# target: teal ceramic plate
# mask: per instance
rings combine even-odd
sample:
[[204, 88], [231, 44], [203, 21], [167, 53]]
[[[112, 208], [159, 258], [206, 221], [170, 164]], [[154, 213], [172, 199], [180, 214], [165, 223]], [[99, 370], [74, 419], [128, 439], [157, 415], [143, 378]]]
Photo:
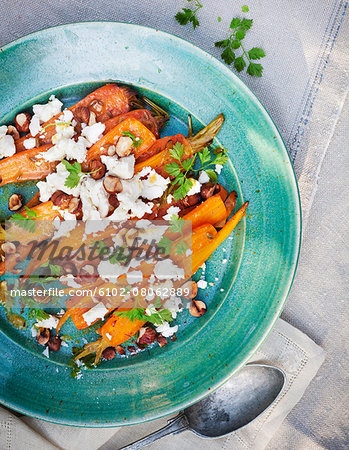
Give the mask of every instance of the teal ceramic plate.
[[[266, 111], [247, 87], [224, 65], [195, 46], [176, 37], [148, 28], [127, 24], [102, 22], [73, 24], [45, 30], [20, 39], [0, 49], [0, 123], [10, 122], [16, 113], [40, 101], [46, 101], [51, 93], [55, 93], [68, 105], [106, 81], [115, 81], [135, 86], [168, 110], [172, 119], [162, 133], [186, 132], [186, 117], [189, 112], [194, 117], [196, 130], [222, 112], [227, 119], [216, 141], [230, 150], [231, 164], [224, 167], [221, 177], [226, 188], [238, 190], [240, 204], [247, 198], [250, 202], [247, 218], [206, 264], [206, 278], [212, 285], [198, 294], [209, 305], [207, 314], [195, 320], [185, 311], [178, 319], [178, 339], [163, 348], [153, 348], [136, 356], [102, 363], [96, 370], [85, 370], [80, 381], [72, 378], [67, 364], [68, 354], [54, 354], [49, 360], [42, 355], [43, 348], [9, 325], [2, 316], [0, 323], [0, 399], [3, 404], [23, 413], [58, 423], [83, 426], [114, 426], [141, 422], [171, 413], [197, 401], [219, 386], [248, 360], [265, 338], [281, 312], [295, 273], [300, 243], [300, 206], [296, 180], [288, 154], [279, 133]], [[1, 216], [6, 218], [8, 194], [20, 191], [27, 197], [35, 189], [33, 185], [13, 186], [1, 191]]]

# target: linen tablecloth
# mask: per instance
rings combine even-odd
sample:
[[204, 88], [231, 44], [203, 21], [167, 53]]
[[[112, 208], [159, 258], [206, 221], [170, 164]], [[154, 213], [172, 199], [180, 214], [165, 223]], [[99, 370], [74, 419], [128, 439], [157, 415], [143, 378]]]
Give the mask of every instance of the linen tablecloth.
[[295, 282], [282, 317], [303, 331], [326, 351], [326, 359], [318, 374], [295, 409], [287, 417], [267, 447], [271, 449], [284, 448], [310, 449], [317, 448], [348, 448], [348, 348], [344, 346], [348, 339], [348, 297], [347, 293], [348, 265], [348, 172], [349, 104], [347, 96], [348, 88], [349, 47], [348, 2], [341, 0], [310, 0], [303, 2], [296, 0], [254, 0], [243, 2], [228, 0], [202, 0], [203, 7], [199, 12], [200, 25], [194, 32], [190, 26], [182, 27], [174, 19], [174, 14], [189, 3], [185, 0], [117, 0], [3, 0], [0, 4], [0, 46], [27, 33], [58, 24], [91, 20], [111, 20], [137, 23], [161, 29], [185, 38], [214, 55], [219, 57], [219, 50], [214, 48], [214, 42], [227, 36], [230, 20], [241, 13], [241, 6], [247, 3], [251, 11], [247, 16], [254, 19], [254, 25], [245, 41], [251, 46], [262, 46], [268, 55], [263, 61], [264, 74], [261, 79], [242, 74], [242, 78], [265, 105], [283, 136], [293, 161], [299, 183], [302, 200], [304, 227], [303, 249]]

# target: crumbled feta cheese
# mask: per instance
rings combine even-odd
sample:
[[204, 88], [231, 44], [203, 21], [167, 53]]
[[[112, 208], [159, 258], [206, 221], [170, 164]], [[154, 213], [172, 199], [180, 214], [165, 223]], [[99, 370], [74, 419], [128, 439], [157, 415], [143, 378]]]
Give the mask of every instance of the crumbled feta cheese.
[[102, 123], [98, 122], [90, 126], [86, 126], [82, 131], [82, 136], [86, 138], [88, 142], [89, 147], [96, 143], [102, 136], [105, 129], [105, 125]]
[[35, 323], [35, 326], [38, 328], [46, 328], [51, 329], [56, 328], [57, 325], [59, 320], [58, 318], [52, 315], [51, 314], [49, 318], [40, 320]]
[[143, 281], [143, 275], [142, 271], [130, 271], [132, 272], [128, 272], [126, 276], [127, 280], [128, 283], [131, 284], [138, 283]]
[[143, 197], [150, 200], [161, 197], [170, 182], [170, 178], [165, 178], [160, 175], [153, 169], [149, 172], [149, 168], [145, 168], [140, 172], [139, 176], [144, 177], [147, 173], [147, 178], [141, 181], [143, 185], [142, 196]]
[[132, 155], [118, 159], [114, 156], [108, 156], [102, 155], [101, 158], [102, 162], [105, 164], [108, 171], [110, 175], [118, 177], [122, 179], [130, 179], [133, 177], [134, 173], [135, 159], [134, 155]]
[[100, 302], [97, 304], [92, 308], [83, 314], [82, 316], [88, 326], [89, 326], [94, 322], [99, 319], [102, 319], [108, 313], [108, 309], [105, 306], [103, 302]]
[[53, 95], [51, 95], [47, 104], [38, 104], [33, 106], [33, 110], [34, 114], [40, 121], [41, 123], [46, 122], [56, 115], [60, 113], [61, 112], [61, 108], [64, 104]]
[[97, 269], [100, 276], [104, 281], [115, 282], [119, 276], [124, 274], [128, 272], [128, 267], [118, 264], [112, 264], [109, 259], [107, 260], [99, 262], [98, 269]]
[[23, 145], [26, 149], [30, 149], [35, 148], [36, 144], [36, 139], [34, 138], [29, 138], [23, 141]]
[[82, 203], [83, 220], [97, 220], [101, 218], [104, 218], [108, 215], [109, 209], [108, 195], [105, 190], [103, 184], [103, 180], [95, 180], [91, 177], [87, 177], [81, 182], [80, 189], [80, 196]]
[[5, 126], [0, 126], [0, 158], [9, 157], [13, 155], [15, 153], [16, 149], [14, 140], [12, 136], [6, 134], [8, 130], [7, 126], [3, 125]]
[[42, 129], [41, 127], [39, 118], [35, 115], [31, 118], [31, 121], [29, 125], [29, 128], [31, 135], [35, 137]]
[[70, 126], [66, 124], [57, 124], [56, 127], [56, 133], [52, 138], [52, 143], [55, 144], [64, 139], [69, 140], [75, 135], [75, 130], [73, 126]]
[[56, 166], [56, 172], [48, 175], [45, 181], [41, 181], [37, 183], [37, 187], [39, 188], [40, 192], [40, 201], [45, 202], [49, 200], [54, 192], [61, 190], [66, 193], [78, 197], [80, 189], [80, 184], [73, 188], [69, 188], [65, 186], [65, 182], [70, 173], [68, 171], [62, 162]]
[[203, 280], [199, 280], [197, 283], [198, 288], [203, 289], [205, 289], [207, 286], [207, 281]]
[[73, 121], [73, 116], [74, 118], [72, 111], [68, 109], [64, 109], [62, 114], [61, 114], [56, 122], [63, 122], [68, 123]]
[[220, 174], [223, 167], [223, 165], [216, 164], [215, 166], [215, 170], [217, 174]]
[[162, 260], [157, 262], [154, 268], [154, 275], [158, 278], [156, 279], [163, 280], [170, 279], [175, 280], [184, 279], [184, 269], [179, 267], [178, 266], [174, 264], [172, 260], [168, 258], [169, 259]]
[[112, 336], [108, 333], [106, 333], [106, 337], [110, 340], [112, 339]]
[[[61, 161], [65, 158], [70, 159], [68, 160], [75, 159], [81, 163], [85, 160], [87, 152], [87, 142], [85, 138], [80, 137], [76, 143], [75, 140], [69, 138], [62, 137], [54, 140], [58, 143], [45, 152], [40, 153], [40, 157], [50, 162]], [[54, 135], [58, 137], [58, 134]]]
[[164, 306], [165, 306], [166, 310], [167, 308], [171, 313], [174, 320], [177, 316], [177, 313], [182, 311], [183, 309], [183, 305], [181, 299], [175, 296], [171, 296], [169, 300], [167, 300]]
[[167, 196], [166, 202], [169, 204], [171, 204], [174, 200], [174, 198], [172, 194], [171, 194]]
[[201, 183], [198, 181], [192, 178], [191, 177], [192, 186], [188, 193], [187, 192], [187, 196], [193, 195], [197, 193], [200, 193], [201, 187]]
[[169, 337], [176, 333], [178, 330], [178, 325], [171, 327], [168, 322], [164, 322], [163, 324], [156, 327], [156, 331], [159, 333], [160, 333], [165, 337]]
[[81, 287], [81, 285], [76, 282], [73, 274], [65, 274], [67, 275], [62, 275], [59, 279], [60, 282], [65, 285], [77, 289]]
[[43, 352], [41, 353], [48, 358], [49, 358], [49, 347], [47, 346]]
[[167, 211], [167, 214], [163, 216], [163, 220], [171, 220], [173, 216], [178, 217], [178, 213], [180, 212], [180, 208], [175, 206], [170, 206]]
[[200, 171], [200, 173], [198, 181], [202, 184], [208, 183], [210, 180], [209, 176], [208, 175], [205, 171]]

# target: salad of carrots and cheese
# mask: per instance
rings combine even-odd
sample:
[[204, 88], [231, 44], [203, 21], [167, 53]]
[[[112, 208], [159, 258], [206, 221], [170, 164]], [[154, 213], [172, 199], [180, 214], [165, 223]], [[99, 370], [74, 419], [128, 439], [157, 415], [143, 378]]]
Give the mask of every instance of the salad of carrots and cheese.
[[[179, 134], [161, 137], [160, 132], [169, 117], [165, 111], [148, 99], [140, 96], [131, 88], [115, 84], [108, 84], [99, 88], [69, 108], [64, 109], [61, 101], [52, 95], [46, 104], [33, 105], [32, 113], [23, 112], [16, 115], [13, 125], [0, 125], [0, 185], [36, 180], [37, 192], [31, 199], [24, 200], [21, 194], [14, 193], [6, 199], [11, 216], [9, 221], [23, 231], [23, 240], [14, 244], [5, 240], [5, 226], [0, 230], [1, 252], [0, 274], [5, 277], [7, 272], [18, 273], [17, 262], [25, 257], [26, 235], [32, 231], [33, 224], [44, 221], [57, 231], [57, 224], [96, 221], [102, 221], [105, 225], [98, 230], [104, 235], [113, 222], [133, 224], [118, 236], [119, 245], [126, 245], [128, 236], [134, 233], [134, 221], [139, 221], [148, 235], [151, 221], [169, 221], [170, 229], [161, 239], [177, 275], [164, 277], [165, 262], [131, 264], [130, 274], [122, 268], [115, 269], [115, 263], [123, 265], [120, 257], [96, 263], [76, 260], [65, 263], [47, 264], [65, 288], [80, 286], [82, 274], [89, 276], [88, 285], [106, 289], [110, 287], [111, 280], [105, 274], [106, 269], [118, 274], [118, 282], [128, 290], [128, 301], [120, 303], [116, 294], [112, 300], [101, 297], [71, 295], [65, 301], [64, 308], [54, 315], [44, 310], [49, 298], [41, 300], [34, 309], [35, 298], [31, 299], [29, 315], [35, 321], [32, 330], [38, 344], [44, 346], [44, 354], [48, 357], [50, 351], [58, 351], [63, 343], [65, 323], [72, 321], [79, 331], [93, 326], [99, 338], [73, 351], [74, 364], [80, 366], [92, 355], [94, 366], [102, 359], [111, 360], [117, 355], [131, 354], [155, 342], [162, 346], [166, 345], [169, 338], [174, 340], [178, 328], [169, 324], [183, 308], [183, 300], [187, 301], [190, 314], [198, 318], [207, 311], [206, 303], [196, 299], [198, 284], [181, 276], [177, 257], [184, 259], [190, 256], [189, 276], [194, 275], [221, 243], [228, 237], [245, 214], [248, 202], [233, 214], [237, 198], [236, 191], [228, 192], [219, 182], [219, 174], [228, 157], [225, 149], [210, 145], [225, 121], [222, 113], [197, 134], [193, 134], [190, 116], [188, 135]], [[132, 291], [130, 286], [142, 286], [146, 272], [157, 287], [165, 283], [182, 290], [174, 295], [162, 296], [162, 301], [145, 296], [141, 301], [131, 303]], [[15, 326], [24, 327], [28, 319], [12, 311], [1, 294], [8, 318]], [[67, 226], [61, 236], [61, 246], [80, 238]], [[191, 250], [188, 249], [182, 224], [187, 221], [191, 224]], [[37, 273], [43, 263], [32, 260], [25, 272], [30, 274]], [[113, 246], [116, 239], [108, 241], [108, 246]], [[1, 285], [4, 291], [7, 281], [3, 281]], [[109, 237], [115, 232], [109, 228]], [[85, 232], [83, 240], [89, 242]], [[129, 345], [131, 338], [135, 345]]]

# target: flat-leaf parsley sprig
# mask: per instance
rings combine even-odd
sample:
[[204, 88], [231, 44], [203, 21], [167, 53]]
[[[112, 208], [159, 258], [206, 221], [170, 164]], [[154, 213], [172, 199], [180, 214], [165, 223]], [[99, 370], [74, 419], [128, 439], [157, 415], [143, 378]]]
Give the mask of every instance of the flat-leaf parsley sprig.
[[[244, 18], [242, 19], [236, 17], [231, 20], [230, 27], [233, 31], [231, 35], [226, 39], [214, 43], [217, 48], [224, 48], [221, 57], [228, 66], [234, 63], [234, 68], [239, 72], [243, 71], [247, 67], [246, 72], [251, 76], [262, 77], [263, 67], [261, 64], [253, 62], [255, 60], [259, 60], [265, 56], [264, 50], [258, 47], [254, 47], [247, 51], [242, 42], [245, 37], [247, 31], [250, 30], [253, 24], [253, 20]], [[235, 53], [239, 48], [243, 53], [237, 57]]]
[[134, 148], [138, 148], [143, 142], [143, 140], [138, 137], [136, 137], [131, 133], [129, 131], [126, 131], [122, 132], [122, 135], [129, 137], [132, 139], [132, 145]]
[[151, 311], [151, 315], [147, 315], [144, 308], [139, 308], [135, 307], [130, 310], [126, 311], [117, 311], [113, 314], [120, 317], [128, 318], [132, 323], [136, 320], [144, 321], [149, 322], [157, 326], [163, 324], [164, 322], [168, 322], [173, 320], [171, 312], [167, 309], [160, 310], [156, 311]]
[[100, 168], [95, 170], [96, 171], [88, 172], [82, 172], [82, 167], [80, 163], [76, 162], [72, 164], [65, 160], [62, 161], [62, 162], [66, 168], [69, 173], [69, 174], [65, 181], [64, 185], [69, 188], [74, 188], [79, 184], [80, 180], [83, 175], [92, 174], [100, 170]]
[[[201, 152], [198, 152], [193, 158], [184, 159], [184, 146], [178, 142], [170, 150], [171, 155], [176, 161], [166, 165], [165, 170], [172, 178], [172, 186], [176, 188], [173, 193], [174, 200], [177, 201], [183, 199], [190, 190], [193, 185], [192, 180], [188, 176], [188, 172], [194, 172], [205, 171], [213, 182], [217, 182], [217, 175], [211, 166], [216, 165], [224, 165], [228, 159], [225, 150], [219, 152], [215, 149], [214, 156], [206, 146]], [[201, 165], [198, 169], [193, 167], [197, 157], [199, 158]]]
[[31, 232], [32, 234], [35, 230], [35, 220], [37, 219], [37, 215], [36, 212], [30, 209], [26, 206], [25, 205], [25, 209], [27, 213], [27, 217], [24, 216], [19, 213], [17, 213], [13, 214], [10, 218], [11, 221], [15, 221], [17, 225], [26, 230]]
[[[196, 27], [199, 26], [199, 22], [196, 16], [197, 12], [204, 6], [197, 0], [195, 0], [195, 3], [194, 8], [196, 9], [182, 8], [183, 12], [179, 12], [175, 15], [175, 19], [179, 22], [180, 25], [186, 25], [190, 22], [192, 24], [194, 31]], [[189, 3], [192, 0], [188, 0]]]

